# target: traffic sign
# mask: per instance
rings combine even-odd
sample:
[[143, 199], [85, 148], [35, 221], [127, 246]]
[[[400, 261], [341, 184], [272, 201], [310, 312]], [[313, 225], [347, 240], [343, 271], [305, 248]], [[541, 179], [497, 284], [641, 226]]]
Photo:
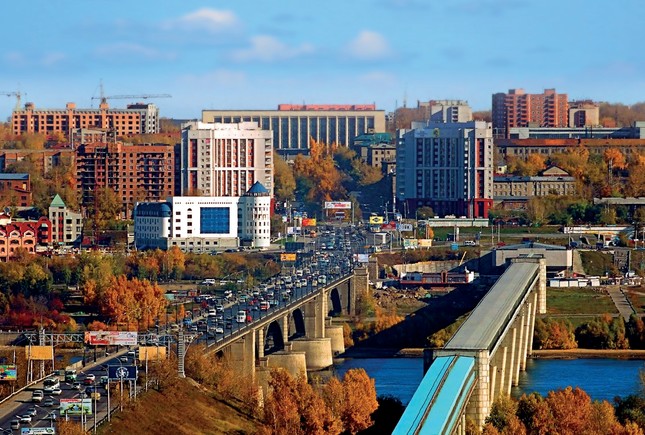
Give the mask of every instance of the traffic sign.
[[136, 380], [137, 376], [137, 370], [136, 366], [132, 365], [126, 366], [108, 366], [108, 376], [109, 380], [121, 381], [122, 380]]

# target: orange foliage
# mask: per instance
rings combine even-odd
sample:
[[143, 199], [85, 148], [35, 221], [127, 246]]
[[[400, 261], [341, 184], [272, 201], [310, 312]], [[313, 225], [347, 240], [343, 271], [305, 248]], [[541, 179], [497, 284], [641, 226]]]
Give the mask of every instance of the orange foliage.
[[625, 157], [623, 153], [619, 149], [615, 148], [607, 148], [604, 153], [604, 159], [608, 164], [611, 162], [613, 169], [625, 169], [627, 165]]
[[344, 195], [344, 191], [341, 185], [342, 180], [342, 176], [340, 172], [336, 167], [333, 157], [333, 153], [337, 146], [333, 143], [331, 146], [317, 142], [312, 138], [310, 141], [310, 157], [306, 158], [299, 154], [294, 161], [294, 172], [297, 177], [307, 179], [311, 182], [307, 198], [311, 201], [317, 202], [324, 201], [329, 201]]
[[99, 304], [102, 314], [113, 319], [116, 323], [137, 324], [144, 328], [153, 325], [156, 318], [160, 318], [164, 315], [167, 302], [164, 296], [164, 292], [160, 287], [145, 280], [141, 281], [135, 278], [131, 280], [122, 275], [117, 278], [113, 278], [112, 282], [105, 291], [101, 303]]

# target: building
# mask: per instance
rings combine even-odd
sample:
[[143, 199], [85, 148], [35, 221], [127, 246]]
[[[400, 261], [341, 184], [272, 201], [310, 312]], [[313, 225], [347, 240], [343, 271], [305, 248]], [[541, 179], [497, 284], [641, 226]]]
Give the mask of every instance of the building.
[[396, 161], [396, 144], [391, 144], [382, 143], [380, 144], [376, 144], [360, 148], [360, 156], [368, 165], [379, 168], [382, 168], [384, 164], [391, 163]]
[[156, 144], [135, 145], [118, 143], [89, 143], [80, 145], [76, 151], [77, 179], [77, 186], [82, 196], [82, 204], [87, 207], [94, 205], [96, 189], [110, 187], [122, 199], [124, 216], [128, 217], [136, 202], [143, 201], [157, 201], [162, 200], [174, 194], [174, 178], [175, 156], [174, 145]]
[[591, 127], [596, 127], [600, 126], [599, 106], [593, 102], [588, 100], [586, 101], [577, 101], [569, 103], [568, 126], [572, 128]]
[[256, 182], [263, 183], [273, 197], [273, 152], [272, 135], [270, 131], [261, 130], [256, 122], [218, 123], [189, 122], [183, 125], [179, 163], [180, 194], [186, 196], [194, 195], [240, 197]]
[[637, 121], [632, 126], [616, 128], [596, 127], [591, 126], [585, 127], [540, 128], [538, 127], [518, 127], [510, 129], [509, 138], [512, 139], [645, 139], [645, 122], [641, 121]]
[[48, 214], [51, 225], [51, 236], [53, 244], [62, 245], [69, 245], [80, 241], [83, 231], [83, 222], [82, 215], [69, 209], [64, 202], [61, 197], [57, 194], [49, 205]]
[[525, 160], [530, 154], [537, 153], [547, 157], [554, 154], [566, 153], [572, 149], [583, 147], [588, 150], [591, 155], [597, 155], [602, 156], [607, 149], [618, 149], [628, 160], [631, 155], [645, 153], [645, 139], [618, 139], [578, 138], [576, 139], [499, 139], [495, 141], [496, 149], [501, 158], [505, 159], [509, 156], [521, 158]]
[[472, 121], [464, 123], [412, 123], [413, 129], [408, 131], [399, 131], [399, 142], [397, 146], [396, 195], [406, 217], [414, 214], [417, 208], [425, 206], [432, 207], [436, 215], [453, 215], [471, 217], [487, 217], [493, 200], [493, 137], [491, 124], [483, 121]]
[[42, 217], [37, 221], [12, 222], [10, 217], [3, 215], [0, 218], [0, 261], [9, 261], [15, 254], [18, 249], [23, 249], [30, 253], [34, 254], [40, 250], [45, 251], [47, 246], [51, 244], [51, 223], [46, 217]]
[[495, 205], [501, 204], [504, 208], [513, 209], [524, 208], [529, 199], [533, 197], [541, 197], [549, 195], [576, 195], [576, 180], [565, 171], [558, 167], [553, 166], [544, 170], [537, 176], [515, 176], [509, 175], [495, 176], [493, 180], [493, 185], [494, 201]]
[[169, 198], [167, 202], [147, 203], [138, 203], [134, 211], [135, 230], [135, 246], [139, 249], [169, 249], [177, 245], [182, 251], [201, 253], [236, 248], [240, 246], [247, 246], [257, 248], [265, 248], [269, 246], [271, 233], [270, 218], [271, 198], [268, 190], [257, 181], [242, 197], [204, 197], [186, 196]]
[[99, 128], [112, 130], [119, 136], [159, 132], [159, 109], [153, 104], [145, 104], [141, 103], [129, 105], [127, 109], [110, 109], [107, 101], [102, 101], [97, 109], [77, 109], [75, 103], [67, 103], [65, 109], [37, 109], [33, 103], [28, 103], [21, 109], [12, 111], [12, 129], [14, 134], [29, 133], [39, 133], [46, 134], [61, 133], [69, 137], [73, 129], [80, 128]]
[[27, 160], [37, 168], [44, 175], [48, 174], [53, 168], [61, 166], [75, 167], [75, 152], [71, 149], [55, 149], [33, 150], [24, 150], [26, 149], [17, 150], [5, 149], [0, 151], [0, 172], [6, 172], [11, 166], [23, 161]]
[[541, 94], [526, 94], [523, 89], [512, 89], [507, 93], [495, 93], [492, 98], [492, 123], [495, 137], [507, 137], [511, 128], [516, 127], [568, 127], [568, 99], [567, 94], [557, 94], [555, 89], [547, 89]]
[[33, 205], [30, 178], [29, 173], [0, 173], [0, 206], [30, 207]]
[[382, 132], [386, 130], [384, 110], [377, 110], [375, 105], [296, 105], [280, 104], [277, 110], [202, 110], [202, 121], [210, 123], [226, 123], [255, 122], [264, 130], [271, 131], [273, 135], [273, 146], [277, 153], [286, 158], [293, 157], [298, 154], [309, 154], [310, 139], [327, 144], [336, 143], [341, 146], [353, 147], [355, 138], [363, 133], [374, 132]]
[[427, 102], [418, 102], [418, 108], [425, 108], [427, 111], [427, 119], [431, 122], [445, 123], [468, 122], [473, 120], [472, 111], [466, 100], [431, 100]]

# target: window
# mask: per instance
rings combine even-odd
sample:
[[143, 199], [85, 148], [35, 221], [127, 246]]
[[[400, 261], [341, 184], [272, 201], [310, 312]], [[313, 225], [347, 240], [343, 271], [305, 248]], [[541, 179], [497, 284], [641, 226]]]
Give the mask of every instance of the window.
[[230, 228], [230, 212], [229, 208], [217, 207], [204, 207], [200, 209], [200, 232], [204, 234], [225, 234], [229, 232]]

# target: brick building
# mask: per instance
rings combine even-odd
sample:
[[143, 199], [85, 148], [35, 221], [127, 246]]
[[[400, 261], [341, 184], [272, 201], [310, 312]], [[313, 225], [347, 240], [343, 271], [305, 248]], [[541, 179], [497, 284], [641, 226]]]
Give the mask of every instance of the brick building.
[[0, 173], [0, 206], [6, 207], [7, 206], [28, 207], [32, 206], [32, 195], [30, 177], [28, 173]]
[[510, 89], [508, 93], [495, 93], [492, 98], [492, 120], [494, 137], [508, 137], [510, 128], [517, 127], [564, 127], [568, 126], [568, 94], [557, 94], [555, 89], [547, 89], [541, 94], [528, 94], [522, 89]]
[[0, 261], [8, 261], [14, 256], [17, 249], [22, 248], [31, 253], [37, 253], [39, 245], [44, 251], [51, 243], [51, 223], [46, 217], [42, 217], [37, 221], [15, 222], [11, 222], [11, 218], [6, 215], [0, 215]]
[[605, 150], [613, 148], [617, 149], [622, 152], [627, 159], [633, 154], [641, 154], [645, 152], [645, 139], [627, 139], [573, 138], [558, 139], [554, 138], [546, 138], [542, 139], [500, 139], [495, 141], [496, 149], [502, 159], [511, 156], [521, 158], [524, 160], [531, 154], [537, 153], [547, 157], [554, 154], [565, 153], [571, 149], [578, 147], [583, 147], [587, 149], [591, 155], [603, 155]]
[[96, 190], [106, 187], [112, 188], [123, 201], [123, 215], [129, 217], [137, 201], [161, 201], [174, 194], [174, 174], [175, 156], [174, 145], [156, 144], [135, 145], [118, 143], [97, 143], [80, 145], [77, 149], [76, 161], [77, 169], [77, 186], [82, 195], [82, 202], [86, 207], [94, 202]]

